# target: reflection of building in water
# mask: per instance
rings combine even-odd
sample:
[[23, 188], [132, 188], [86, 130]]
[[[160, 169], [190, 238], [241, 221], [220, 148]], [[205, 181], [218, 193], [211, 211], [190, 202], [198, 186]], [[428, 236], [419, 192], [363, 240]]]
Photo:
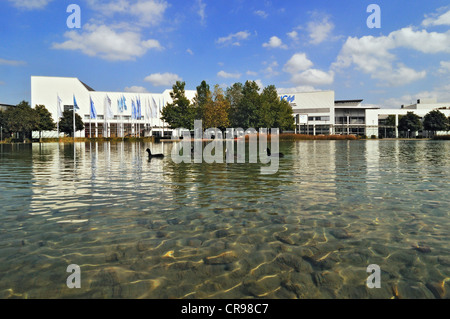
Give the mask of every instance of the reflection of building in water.
[[156, 185], [161, 185], [165, 184], [162, 161], [155, 161], [149, 165], [144, 148], [151, 147], [156, 150], [161, 149], [161, 144], [121, 143], [102, 142], [100, 143], [77, 143], [73, 144], [51, 143], [33, 143], [32, 148], [32, 163], [31, 172], [32, 190], [29, 213], [33, 215], [41, 215], [48, 220], [56, 222], [71, 220], [74, 216], [80, 219], [80, 215], [92, 210], [88, 207], [95, 207], [103, 205], [107, 207], [114, 205], [121, 200], [125, 201], [140, 194], [147, 197], [155, 190], [150, 187], [144, 187], [143, 183], [150, 181]]
[[308, 196], [318, 204], [323, 204], [336, 200], [337, 183], [336, 182], [336, 155], [341, 151], [336, 141], [300, 141], [292, 145], [292, 155], [295, 159], [294, 165], [292, 169], [293, 173], [297, 178], [294, 179], [298, 185], [298, 189], [300, 198]]

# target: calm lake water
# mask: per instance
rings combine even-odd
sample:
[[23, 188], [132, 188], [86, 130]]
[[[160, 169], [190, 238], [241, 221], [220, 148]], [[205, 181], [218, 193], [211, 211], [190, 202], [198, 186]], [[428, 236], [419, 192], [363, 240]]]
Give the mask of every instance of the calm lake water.
[[[300, 141], [279, 144], [284, 156], [275, 175], [260, 175], [261, 164], [175, 164], [170, 157], [171, 144], [121, 143], [103, 143], [0, 145], [0, 298], [379, 298], [450, 298], [450, 143], [443, 141]], [[72, 263], [81, 267], [81, 289], [68, 289], [66, 267]], [[367, 266], [377, 264], [381, 269], [381, 289], [370, 289], [366, 286]], [[148, 146], [156, 153], [163, 151], [168, 156], [148, 162], [145, 150]]]

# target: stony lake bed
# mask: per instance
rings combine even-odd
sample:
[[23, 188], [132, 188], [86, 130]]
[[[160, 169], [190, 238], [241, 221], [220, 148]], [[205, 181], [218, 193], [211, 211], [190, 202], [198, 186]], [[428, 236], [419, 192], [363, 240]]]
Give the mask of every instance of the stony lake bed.
[[[261, 164], [214, 164], [174, 163], [170, 158], [170, 145], [143, 143], [101, 143], [0, 145], [0, 194], [2, 205], [0, 216], [0, 298], [271, 298], [276, 299], [319, 298], [394, 298], [429, 299], [450, 297], [450, 204], [449, 200], [450, 144], [445, 141], [392, 141], [297, 141], [280, 143], [280, 149], [286, 156], [280, 160], [278, 173], [270, 175], [260, 175]], [[67, 289], [67, 265], [78, 264], [81, 270], [81, 289]], [[380, 265], [381, 273], [381, 289], [367, 288], [367, 267], [372, 264]], [[169, 156], [149, 162], [144, 151], [148, 146]]]

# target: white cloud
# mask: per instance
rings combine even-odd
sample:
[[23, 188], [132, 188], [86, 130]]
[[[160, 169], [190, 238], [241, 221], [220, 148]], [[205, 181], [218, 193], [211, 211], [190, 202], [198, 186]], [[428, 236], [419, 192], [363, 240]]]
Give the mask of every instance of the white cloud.
[[253, 12], [255, 13], [254, 14], [259, 16], [265, 19], [266, 17], [267, 19], [268, 15], [265, 11], [261, 10], [257, 10]]
[[310, 92], [319, 91], [312, 86], [295, 86], [297, 87], [285, 88], [277, 88], [278, 93], [281, 94], [290, 94], [306, 92]]
[[380, 37], [366, 36], [359, 39], [357, 38], [349, 37], [340, 52], [335, 63], [333, 63], [333, 67], [338, 69], [348, 67], [353, 63], [356, 64], [359, 69], [366, 73], [374, 72], [378, 69], [383, 67], [395, 59], [395, 56], [388, 51], [396, 47], [393, 40], [384, 36]]
[[390, 107], [397, 108], [403, 105], [408, 105], [416, 103], [417, 99], [434, 98], [442, 103], [449, 102], [450, 104], [450, 85], [448, 84], [443, 86], [437, 87], [429, 91], [422, 91], [416, 94], [407, 94], [400, 97], [395, 97], [387, 99], [381, 101], [381, 105], [384, 107]]
[[193, 51], [189, 48], [185, 51], [191, 55], [194, 55]]
[[399, 64], [397, 68], [388, 67], [373, 74], [372, 77], [376, 79], [381, 80], [381, 86], [398, 86], [405, 85], [426, 77], [426, 71], [416, 71], [403, 65], [404, 64]]
[[148, 93], [148, 90], [145, 88], [141, 86], [132, 86], [131, 87], [127, 87], [123, 90], [126, 92], [135, 93]]
[[440, 15], [438, 14], [433, 14], [429, 16], [426, 16], [426, 18], [422, 23], [422, 25], [426, 27], [431, 26], [450, 25], [450, 10]]
[[52, 48], [56, 49], [73, 50], [78, 50], [89, 56], [97, 56], [103, 59], [111, 61], [118, 61], [133, 60], [144, 55], [149, 50], [162, 50], [163, 48], [157, 40], [152, 39], [142, 40], [139, 32], [127, 31], [120, 33], [105, 25], [100, 25], [86, 24], [80, 33], [74, 30], [66, 32], [64, 35], [68, 40], [62, 43], [53, 43]]
[[201, 0], [197, 0], [198, 10], [197, 12], [200, 17], [201, 21], [202, 26], [203, 25], [205, 24], [206, 16], [205, 9], [206, 11], [206, 4]]
[[237, 79], [241, 77], [241, 74], [239, 73], [229, 73], [222, 70], [217, 73], [218, 78], [219, 77], [224, 78], [237, 78]]
[[285, 65], [283, 69], [283, 71], [293, 74], [302, 71], [304, 71], [313, 66], [313, 63], [307, 58], [305, 53], [295, 53]]
[[440, 64], [440, 68], [438, 72], [443, 74], [450, 73], [450, 61], [441, 61]]
[[241, 45], [239, 41], [245, 40], [250, 37], [251, 34], [247, 31], [239, 31], [239, 32], [232, 34], [227, 35], [229, 36], [223, 37], [222, 37], [216, 40], [216, 43], [225, 45], [229, 45], [231, 44], [237, 46]]
[[294, 40], [298, 40], [298, 32], [294, 30], [291, 32], [287, 33], [287, 34], [290, 38]]
[[178, 74], [168, 73], [155, 73], [148, 76], [144, 79], [144, 81], [149, 82], [153, 85], [156, 86], [171, 86], [177, 81], [182, 81], [182, 78], [177, 75]]
[[8, 60], [0, 58], [0, 65], [4, 65], [15, 66], [25, 65], [26, 63], [27, 62], [15, 60]]
[[427, 74], [425, 70], [417, 71], [400, 63], [394, 64], [398, 57], [390, 51], [399, 48], [403, 48], [410, 49], [427, 54], [442, 53], [450, 53], [450, 31], [445, 33], [429, 32], [425, 30], [414, 30], [412, 26], [391, 32], [388, 36], [378, 36], [380, 37], [366, 36], [359, 38], [349, 37], [343, 46], [335, 62], [332, 67], [337, 70], [355, 65], [357, 69], [367, 74], [370, 74], [372, 78], [380, 80], [382, 84], [400, 86], [425, 78]]
[[431, 32], [427, 32], [426, 30], [416, 31], [411, 27], [407, 27], [393, 32], [388, 36], [394, 41], [396, 47], [401, 47], [413, 49], [420, 52], [425, 53], [450, 53], [450, 30], [445, 33]]
[[330, 71], [326, 72], [318, 69], [312, 68], [314, 64], [307, 57], [305, 53], [297, 53], [292, 56], [284, 66], [283, 71], [291, 74], [290, 82], [294, 84], [297, 87], [303, 87], [309, 89], [314, 86], [327, 85], [334, 83], [334, 71]]
[[264, 43], [263, 46], [263, 47], [274, 48], [278, 48], [287, 49], [287, 45], [283, 44], [281, 39], [275, 36], [272, 36], [269, 41], [268, 43]]
[[138, 17], [141, 23], [148, 25], [159, 25], [163, 18], [164, 13], [168, 6], [167, 2], [163, 1], [157, 1], [151, 0], [149, 1], [139, 1], [133, 5], [130, 6], [130, 13]]
[[315, 44], [319, 44], [323, 42], [329, 38], [334, 28], [334, 23], [330, 22], [328, 17], [324, 17], [321, 21], [313, 21], [309, 22], [307, 26], [307, 31], [308, 29], [310, 39], [310, 43]]
[[31, 10], [34, 9], [41, 9], [45, 7], [49, 3], [54, 0], [9, 0], [12, 4], [18, 8]]
[[91, 8], [100, 14], [105, 16], [110, 17], [116, 14], [130, 15], [138, 19], [136, 21], [130, 20], [142, 26], [150, 26], [159, 25], [163, 20], [164, 14], [169, 5], [165, 0], [137, 0], [139, 1], [125, 0], [107, 1], [101, 0], [87, 0], [87, 1]]
[[266, 74], [267, 77], [271, 77], [279, 75], [279, 73], [276, 69], [278, 66], [278, 62], [276, 61], [269, 62], [271, 63], [265, 61], [263, 64], [268, 66], [262, 71]]
[[292, 75], [291, 82], [298, 86], [313, 86], [328, 85], [333, 83], [334, 79], [334, 71], [325, 72], [317, 69], [309, 69], [301, 73]]
[[259, 74], [257, 72], [251, 71], [250, 70], [246, 72], [246, 75], [252, 76], [256, 76]]

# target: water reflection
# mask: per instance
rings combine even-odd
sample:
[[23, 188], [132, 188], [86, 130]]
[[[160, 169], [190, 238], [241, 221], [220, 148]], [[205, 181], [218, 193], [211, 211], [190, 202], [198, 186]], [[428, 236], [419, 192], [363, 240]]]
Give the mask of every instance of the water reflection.
[[[279, 144], [284, 156], [275, 175], [260, 175], [261, 163], [230, 164], [184, 163], [176, 164], [169, 159], [173, 144], [129, 143], [101, 143], [0, 145], [0, 193], [2, 205], [0, 220], [0, 297], [41, 298], [77, 297], [90, 298], [324, 298], [390, 298], [394, 296], [417, 298], [449, 297], [450, 262], [449, 258], [449, 144], [445, 142], [403, 141], [299, 141]], [[66, 266], [73, 263], [81, 266], [83, 276], [82, 290], [66, 289]], [[366, 267], [374, 262], [382, 268], [382, 289], [370, 290], [365, 286]], [[145, 150], [148, 146], [155, 153], [164, 152], [165, 158], [148, 160]]]

